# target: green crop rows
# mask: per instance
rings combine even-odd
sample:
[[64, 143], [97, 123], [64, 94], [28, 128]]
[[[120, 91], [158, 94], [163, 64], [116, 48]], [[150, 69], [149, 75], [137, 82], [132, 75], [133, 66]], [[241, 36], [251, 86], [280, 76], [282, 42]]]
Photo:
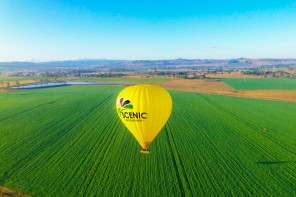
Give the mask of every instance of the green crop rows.
[[167, 124], [151, 146], [151, 154], [145, 155], [139, 153], [140, 148], [136, 141], [119, 120], [115, 111], [115, 98], [123, 87], [91, 86], [87, 87], [74, 86], [4, 93], [0, 93], [0, 184], [34, 196], [296, 196], [296, 191], [296, 103], [290, 103], [249, 99], [171, 91], [174, 104], [172, 115]]
[[223, 79], [220, 79], [224, 82], [228, 84], [234, 88], [240, 90], [296, 90], [296, 79], [287, 79], [267, 78], [269, 79], [261, 78], [258, 79], [254, 78], [227, 78]]

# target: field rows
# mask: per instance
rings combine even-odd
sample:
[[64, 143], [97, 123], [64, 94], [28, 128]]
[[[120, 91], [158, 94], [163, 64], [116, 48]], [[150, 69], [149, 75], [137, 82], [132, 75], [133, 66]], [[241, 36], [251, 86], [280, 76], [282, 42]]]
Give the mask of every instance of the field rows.
[[290, 78], [223, 78], [225, 79], [221, 79], [221, 80], [229, 85], [234, 88], [240, 90], [296, 90], [296, 79]]
[[[151, 154], [143, 155], [139, 153], [139, 146], [136, 141], [119, 120], [116, 114], [114, 105], [116, 96], [123, 87], [85, 87], [79, 86], [5, 93], [0, 95], [0, 183], [35, 196], [215, 196], [219, 195], [230, 196], [296, 196], [296, 166], [296, 121], [296, 104], [290, 103], [228, 97], [171, 91], [174, 104], [172, 115], [167, 124], [151, 146]], [[268, 132], [262, 130], [268, 127]]]

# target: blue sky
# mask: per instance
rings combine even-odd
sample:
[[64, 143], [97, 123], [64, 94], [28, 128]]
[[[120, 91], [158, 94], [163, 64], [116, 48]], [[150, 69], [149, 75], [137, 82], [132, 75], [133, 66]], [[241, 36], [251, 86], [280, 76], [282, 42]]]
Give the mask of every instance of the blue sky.
[[247, 0], [238, 1], [222, 0], [203, 1], [195, 0], [184, 1], [130, 0], [87, 1], [77, 0], [68, 1], [46, 0], [0, 0], [0, 61], [22, 60], [33, 60], [40, 61], [87, 58], [104, 59], [143, 59], [210, 58], [223, 59], [243, 57], [254, 58], [296, 58], [296, 1], [284, 0]]

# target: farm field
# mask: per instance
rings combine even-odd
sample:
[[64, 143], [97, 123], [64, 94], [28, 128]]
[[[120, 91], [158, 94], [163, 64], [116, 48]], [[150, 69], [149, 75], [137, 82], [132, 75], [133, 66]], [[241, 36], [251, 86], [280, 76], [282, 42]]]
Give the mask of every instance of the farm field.
[[34, 78], [32, 77], [5, 77], [1, 76], [3, 77], [0, 76], [0, 83], [2, 81], [7, 82], [22, 81], [30, 80], [34, 80]]
[[278, 100], [283, 101], [296, 102], [296, 90], [236, 90], [232, 87], [222, 81], [212, 80], [214, 79], [206, 80], [191, 80], [177, 79], [173, 79], [160, 84], [161, 86], [167, 89], [174, 90], [186, 91], [191, 92], [195, 92], [211, 94], [225, 95], [239, 97], [252, 98], [256, 98], [270, 100]]
[[[152, 78], [147, 78], [139, 76], [133, 77], [135, 76], [131, 77], [111, 78], [98, 78], [96, 77], [92, 78], [88, 78], [68, 77], [38, 77], [34, 78], [26, 77], [0, 77], [0, 82], [1, 82], [5, 83], [10, 82], [11, 87], [12, 86], [16, 85], [17, 80], [20, 84], [39, 82], [43, 80], [54, 81], [74, 81], [93, 82], [122, 82], [141, 83], [158, 83], [165, 82], [169, 80], [169, 78], [158, 78], [160, 77]], [[1, 85], [0, 83], [0, 87], [1, 89]], [[5, 87], [7, 86], [2, 86]]]
[[136, 141], [119, 120], [115, 110], [115, 98], [123, 86], [73, 86], [56, 88], [0, 93], [0, 185], [35, 196], [195, 196], [296, 196], [296, 121], [296, 104], [284, 102], [231, 97], [170, 90], [173, 100], [173, 112], [167, 124], [150, 147], [151, 154], [145, 155], [139, 153], [140, 148]]
[[257, 79], [253, 78], [225, 78], [220, 80], [228, 84], [232, 87], [238, 90], [296, 90], [296, 80], [294, 79], [287, 79], [267, 78]]
[[8, 87], [9, 86], [14, 86], [28, 84], [40, 82], [37, 80], [22, 80], [20, 81], [9, 81], [5, 82], [3, 81], [1, 82], [0, 80], [0, 88], [1, 88], [3, 89]]
[[174, 90], [186, 91], [191, 92], [196, 92], [226, 94], [232, 94], [236, 91], [232, 87], [227, 84], [223, 82], [212, 79], [206, 80], [196, 79], [198, 80], [186, 79], [173, 79], [160, 84], [162, 85], [161, 86], [167, 89]]

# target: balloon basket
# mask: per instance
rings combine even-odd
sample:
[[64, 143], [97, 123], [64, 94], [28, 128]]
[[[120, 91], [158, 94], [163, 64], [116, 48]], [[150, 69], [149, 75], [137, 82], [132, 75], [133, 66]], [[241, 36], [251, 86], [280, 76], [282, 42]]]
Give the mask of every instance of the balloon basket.
[[145, 154], [149, 154], [150, 152], [150, 150], [146, 149], [142, 149], [141, 148], [140, 153]]

